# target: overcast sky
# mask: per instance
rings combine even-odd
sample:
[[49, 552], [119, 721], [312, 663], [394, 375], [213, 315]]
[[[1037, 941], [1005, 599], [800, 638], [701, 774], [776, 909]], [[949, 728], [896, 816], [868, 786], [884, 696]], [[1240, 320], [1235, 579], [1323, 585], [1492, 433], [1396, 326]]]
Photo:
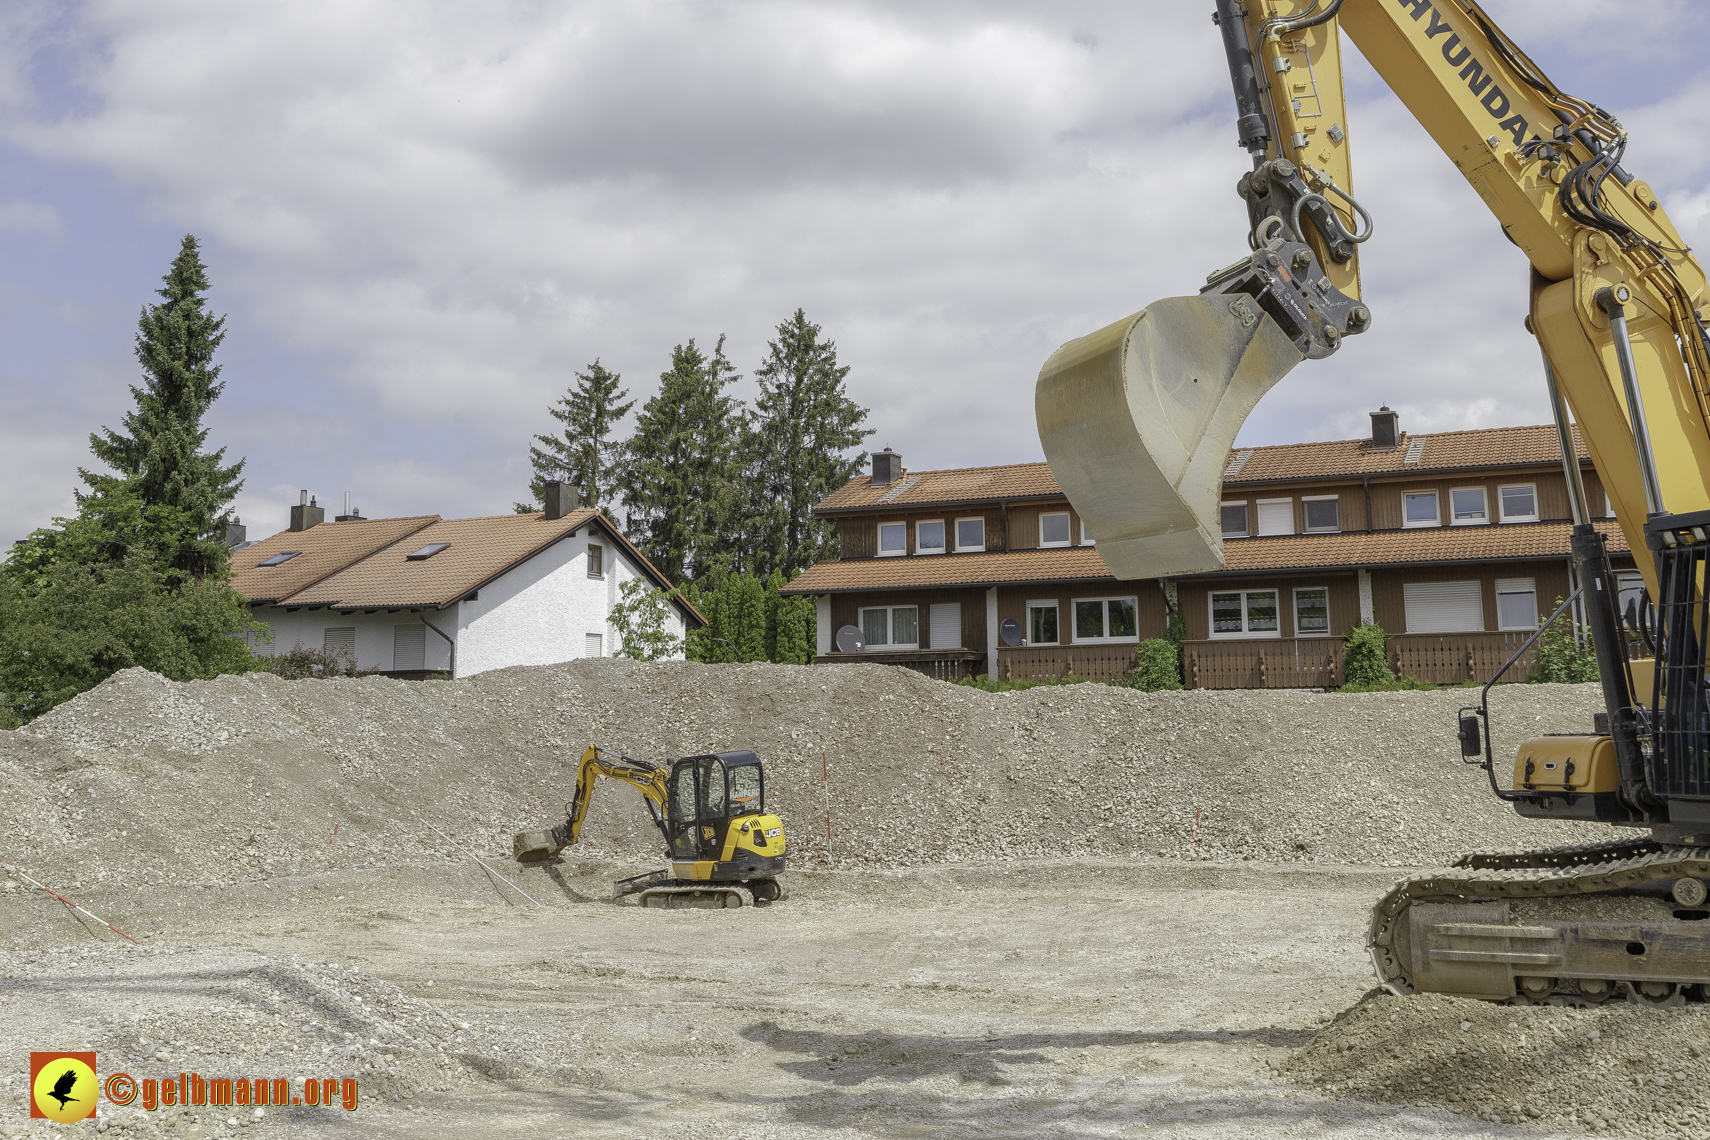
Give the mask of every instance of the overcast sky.
[[[526, 491], [526, 444], [576, 370], [598, 357], [645, 400], [675, 344], [725, 335], [746, 396], [772, 330], [799, 305], [837, 343], [853, 398], [870, 410], [873, 447], [894, 446], [913, 469], [1040, 460], [1031, 396], [1039, 366], [1056, 346], [1165, 296], [1192, 293], [1207, 273], [1245, 253], [1232, 103], [1209, 0], [1108, 3], [611, 2], [233, 4], [208, 0], [74, 4], [7, 0], [0, 8], [0, 391], [0, 541], [69, 513], [90, 430], [117, 424], [131, 404], [135, 323], [187, 231], [203, 241], [214, 311], [230, 315], [210, 441], [249, 461], [238, 510], [257, 538], [281, 529], [299, 487], [336, 507], [347, 489], [367, 515], [501, 513]], [[1240, 442], [1258, 444], [1359, 436], [1382, 400], [1414, 431], [1544, 422], [1537, 350], [1522, 329], [1528, 268], [1464, 181], [1350, 47], [1350, 126], [1357, 191], [1378, 221], [1362, 262], [1375, 327], [1328, 362], [1298, 369], [1259, 405]], [[1710, 34], [1710, 6], [1683, 1], [1487, 0], [1487, 7], [1562, 87], [1614, 110], [1633, 133], [1626, 165], [1653, 184], [1690, 242], [1707, 236], [1710, 84], [1698, 54]]]

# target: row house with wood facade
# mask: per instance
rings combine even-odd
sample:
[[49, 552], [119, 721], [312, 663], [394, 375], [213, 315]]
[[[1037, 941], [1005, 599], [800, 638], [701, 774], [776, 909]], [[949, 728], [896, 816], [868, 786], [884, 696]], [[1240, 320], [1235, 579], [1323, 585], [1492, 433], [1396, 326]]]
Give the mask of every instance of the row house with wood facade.
[[[839, 522], [841, 556], [809, 567], [785, 592], [817, 597], [820, 662], [888, 661], [949, 679], [984, 673], [998, 679], [1074, 676], [1105, 680], [1131, 668], [1139, 640], [1166, 636], [1174, 608], [1185, 626], [1184, 683], [1201, 688], [1310, 688], [1341, 684], [1342, 637], [1362, 620], [1382, 625], [1396, 672], [1440, 683], [1488, 679], [1573, 589], [1566, 475], [1553, 425], [1421, 434], [1405, 434], [1388, 408], [1374, 414], [1370, 438], [1237, 449], [1228, 456], [1221, 516], [1226, 568], [1216, 572], [1144, 581], [1118, 581], [1045, 463], [909, 472], [890, 448], [873, 456], [873, 473], [856, 478], [815, 507], [815, 516]], [[1603, 533], [1629, 605], [1643, 587], [1577, 431], [1578, 464], [1595, 526]], [[850, 625], [860, 632], [858, 651], [840, 650], [835, 632]], [[1525, 679], [1531, 663], [1524, 659], [1505, 679]]]

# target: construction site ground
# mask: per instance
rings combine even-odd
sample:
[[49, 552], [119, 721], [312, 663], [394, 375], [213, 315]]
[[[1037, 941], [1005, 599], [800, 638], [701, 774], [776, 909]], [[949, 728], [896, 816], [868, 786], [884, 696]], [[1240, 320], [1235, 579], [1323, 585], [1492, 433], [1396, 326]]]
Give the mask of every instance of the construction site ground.
[[[96, 1049], [105, 1074], [360, 1078], [361, 1107], [103, 1109], [106, 1133], [185, 1136], [712, 1137], [1180, 1137], [1693, 1136], [1709, 1135], [1710, 1023], [1703, 1008], [1562, 1010], [1375, 994], [1362, 940], [1370, 905], [1407, 867], [1443, 861], [1454, 849], [1509, 849], [1581, 841], [1606, 832], [1529, 824], [1509, 815], [1453, 753], [1452, 716], [1466, 694], [1135, 693], [1090, 685], [994, 695], [953, 688], [897, 669], [661, 666], [602, 662], [491, 674], [461, 682], [281, 682], [265, 676], [177, 686], [134, 670], [0, 741], [0, 837], [15, 874], [0, 887], [0, 1048], [19, 1060], [0, 1077], [0, 1136], [31, 1134], [21, 1062], [30, 1049]], [[767, 908], [660, 912], [608, 901], [611, 879], [659, 865], [635, 792], [601, 789], [582, 845], [559, 864], [525, 869], [502, 863], [509, 831], [551, 821], [581, 745], [592, 741], [656, 759], [717, 747], [754, 747], [768, 763], [768, 797], [791, 829], [790, 898]], [[1498, 744], [1590, 720], [1594, 689], [1525, 685], [1498, 694]], [[135, 946], [23, 882], [23, 873], [49, 884], [142, 942]], [[499, 869], [507, 886], [427, 829], [429, 821]]]

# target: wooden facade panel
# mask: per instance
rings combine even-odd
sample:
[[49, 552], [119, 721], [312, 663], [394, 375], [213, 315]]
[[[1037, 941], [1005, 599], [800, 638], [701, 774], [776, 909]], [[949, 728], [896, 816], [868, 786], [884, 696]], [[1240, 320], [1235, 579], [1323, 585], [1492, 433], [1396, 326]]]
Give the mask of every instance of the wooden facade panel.
[[1295, 604], [1294, 591], [1301, 588], [1324, 588], [1328, 590], [1331, 630], [1332, 636], [1341, 636], [1359, 621], [1358, 581], [1352, 571], [1284, 577], [1270, 575], [1253, 576], [1240, 581], [1216, 582], [1182, 582], [1178, 584], [1178, 600], [1182, 607], [1188, 641], [1212, 640], [1210, 624], [1210, 594], [1216, 592], [1274, 589], [1279, 591], [1279, 621], [1284, 639], [1294, 637]]
[[[870, 607], [916, 606], [920, 648], [925, 649], [964, 648], [984, 651], [986, 647], [986, 594], [980, 589], [910, 590], [832, 595], [831, 616], [834, 639], [836, 631], [846, 625], [861, 627], [860, 610]], [[961, 632], [959, 644], [950, 646], [932, 645], [930, 637], [930, 605], [950, 603], [960, 604]]]
[[1565, 598], [1570, 590], [1568, 568], [1565, 559], [1510, 563], [1372, 570], [1372, 582], [1375, 619], [1388, 633], [1399, 636], [1407, 632], [1404, 586], [1408, 583], [1479, 581], [1485, 632], [1499, 632], [1495, 590], [1496, 579], [1534, 578], [1539, 609], [1544, 616], [1553, 610], [1557, 596]]
[[1168, 629], [1168, 616], [1163, 594], [1154, 581], [1146, 581], [1119, 583], [1107, 588], [1043, 584], [1034, 586], [1000, 587], [998, 593], [998, 620], [1013, 619], [1022, 627], [1024, 637], [1028, 636], [1028, 603], [1032, 601], [1054, 601], [1058, 604], [1059, 644], [1072, 644], [1073, 601], [1080, 599], [1133, 596], [1136, 600], [1138, 639], [1166, 637]]

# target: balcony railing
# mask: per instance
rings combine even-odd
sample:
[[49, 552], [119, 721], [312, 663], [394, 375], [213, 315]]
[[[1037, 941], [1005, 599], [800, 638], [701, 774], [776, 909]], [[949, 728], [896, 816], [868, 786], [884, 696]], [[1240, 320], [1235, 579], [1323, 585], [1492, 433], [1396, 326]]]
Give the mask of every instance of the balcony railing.
[[1106, 681], [1126, 673], [1134, 667], [1137, 647], [1134, 643], [1114, 645], [1010, 648], [1001, 646], [998, 651], [998, 680], [1057, 680], [1071, 674], [1085, 680]]
[[850, 653], [835, 652], [815, 658], [815, 664], [846, 664], [869, 663], [898, 665], [941, 680], [954, 681], [984, 672], [985, 654], [962, 648], [942, 649], [906, 650], [879, 650]]
[[[1341, 685], [1345, 649], [1341, 638], [1241, 639], [1184, 642], [1183, 651], [1184, 685], [1189, 688], [1325, 688]], [[1386, 641], [1386, 657], [1394, 673], [1441, 684], [1488, 680], [1531, 635], [1527, 631], [1515, 632], [1393, 636]], [[1504, 678], [1505, 682], [1525, 680], [1534, 667], [1533, 654], [1529, 651]]]

